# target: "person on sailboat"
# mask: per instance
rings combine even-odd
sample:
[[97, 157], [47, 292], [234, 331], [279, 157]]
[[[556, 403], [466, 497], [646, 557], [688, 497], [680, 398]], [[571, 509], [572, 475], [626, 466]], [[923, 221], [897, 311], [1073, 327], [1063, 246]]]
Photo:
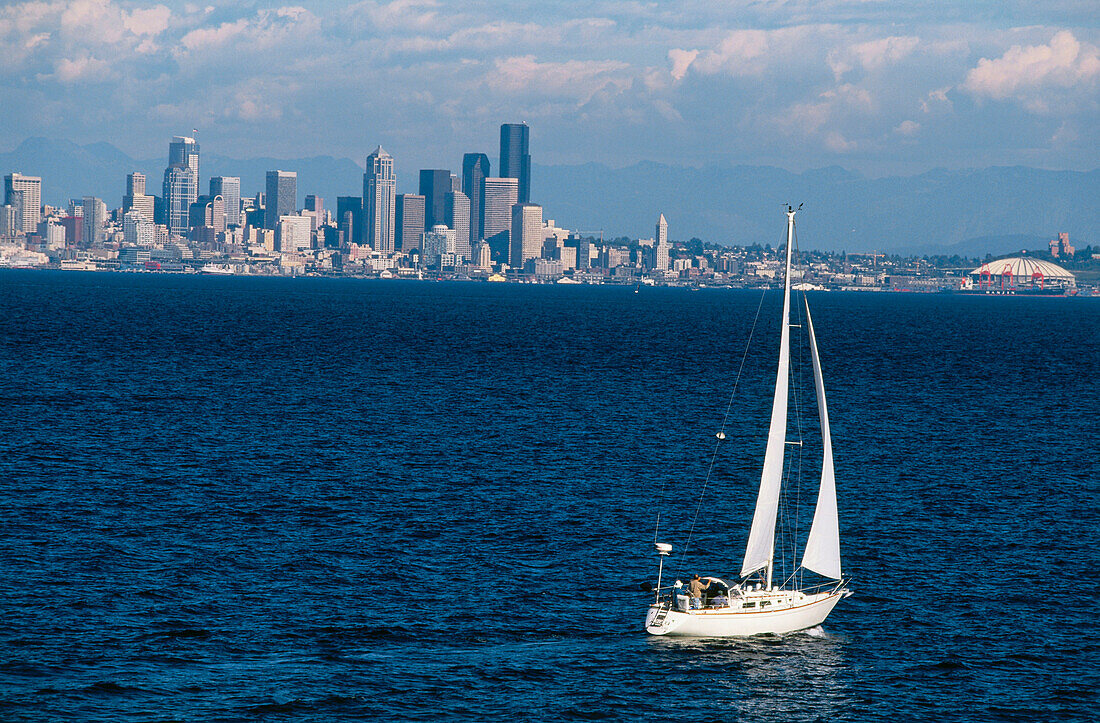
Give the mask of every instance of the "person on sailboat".
[[704, 584], [698, 574], [694, 574], [689, 586], [691, 597], [691, 606], [697, 609], [702, 608], [702, 597], [709, 587], [709, 584]]

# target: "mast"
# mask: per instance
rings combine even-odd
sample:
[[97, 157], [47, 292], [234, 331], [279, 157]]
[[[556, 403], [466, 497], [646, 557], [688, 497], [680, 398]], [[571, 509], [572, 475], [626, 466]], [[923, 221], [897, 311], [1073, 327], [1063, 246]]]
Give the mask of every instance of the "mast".
[[762, 474], [754, 516], [741, 572], [741, 578], [766, 567], [767, 588], [771, 588], [774, 559], [775, 529], [784, 464], [789, 386], [789, 357], [790, 275], [794, 230], [795, 210], [788, 205], [788, 221], [780, 347], [772, 411]]

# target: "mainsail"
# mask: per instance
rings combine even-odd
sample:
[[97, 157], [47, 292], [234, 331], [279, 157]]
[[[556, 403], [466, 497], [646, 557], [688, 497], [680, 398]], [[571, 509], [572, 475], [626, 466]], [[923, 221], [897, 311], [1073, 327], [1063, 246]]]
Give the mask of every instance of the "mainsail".
[[788, 396], [789, 358], [790, 271], [793, 240], [794, 212], [788, 212], [788, 232], [784, 281], [784, 293], [779, 360], [765, 457], [756, 506], [741, 573], [744, 577], [771, 564], [774, 550], [774, 541], [777, 512], [784, 466]]
[[802, 567], [834, 579], [841, 579], [841, 567], [837, 505], [830, 431], [823, 380], [815, 335], [807, 302], [806, 307], [806, 321], [808, 325], [810, 345], [823, 446], [823, 460], [819, 494], [814, 516], [802, 561]]

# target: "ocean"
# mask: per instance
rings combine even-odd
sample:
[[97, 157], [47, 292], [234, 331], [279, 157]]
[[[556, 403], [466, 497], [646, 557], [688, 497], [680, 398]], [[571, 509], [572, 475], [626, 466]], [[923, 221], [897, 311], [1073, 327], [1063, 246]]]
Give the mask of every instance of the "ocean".
[[[406, 720], [841, 720], [1090, 721], [1100, 717], [1100, 577], [1100, 303], [1095, 299], [810, 292], [832, 418], [843, 559], [853, 592], [818, 629], [792, 635], [741, 640], [665, 639], [645, 635], [646, 582], [655, 582], [654, 525], [661, 510], [661, 540], [675, 545], [664, 580], [696, 573], [736, 577], [752, 514], [774, 377], [779, 291], [613, 287], [80, 273], [0, 270], [0, 719], [9, 721]], [[797, 501], [813, 503], [814, 471], [808, 463]], [[723, 418], [729, 434], [701, 496]], [[750, 332], [755, 350], [737, 375]]]

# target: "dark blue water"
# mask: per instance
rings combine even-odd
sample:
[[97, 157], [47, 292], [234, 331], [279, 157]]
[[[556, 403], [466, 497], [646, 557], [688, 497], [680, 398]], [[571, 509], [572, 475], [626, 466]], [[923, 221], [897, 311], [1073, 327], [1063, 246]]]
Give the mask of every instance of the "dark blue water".
[[[755, 292], [433, 283], [188, 277], [7, 271], [0, 281], [0, 720], [119, 720], [560, 719], [1086, 721], [1099, 715], [1100, 509], [1100, 302], [1085, 300], [830, 293], [812, 296], [833, 420], [844, 561], [855, 593], [811, 633], [743, 641], [681, 641], [648, 637], [640, 630], [648, 600], [637, 584], [654, 578], [653, 523], [659, 505], [668, 524], [661, 537], [682, 549], [760, 295]], [[739, 566], [756, 487], [772, 381], [778, 295], [771, 293], [755, 333], [766, 352], [746, 368], [687, 559], [670, 558], [668, 572], [732, 574]]]

